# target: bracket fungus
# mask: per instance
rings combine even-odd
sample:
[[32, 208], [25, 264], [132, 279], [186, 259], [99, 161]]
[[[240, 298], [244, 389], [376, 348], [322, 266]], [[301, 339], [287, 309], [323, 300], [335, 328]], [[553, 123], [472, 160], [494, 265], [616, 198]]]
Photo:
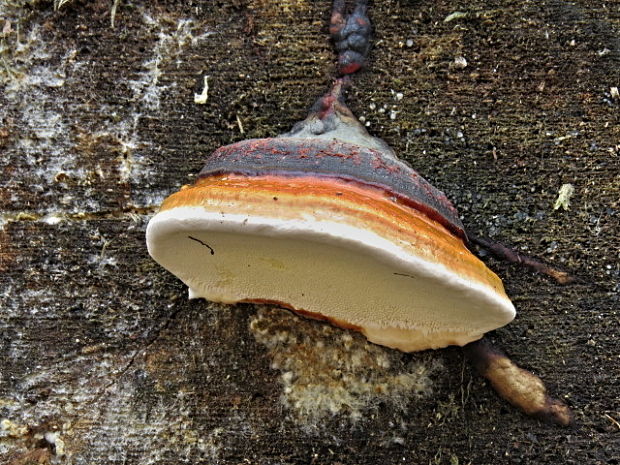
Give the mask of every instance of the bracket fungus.
[[[455, 208], [441, 191], [435, 188], [398, 157], [385, 142], [370, 135], [346, 106], [343, 95], [351, 74], [362, 66], [369, 48], [370, 30], [365, 1], [358, 1], [353, 14], [345, 16], [343, 1], [335, 1], [330, 30], [339, 51], [339, 75], [331, 91], [317, 101], [306, 119], [296, 124], [290, 132], [274, 138], [245, 140], [217, 149], [207, 160], [195, 183], [169, 196], [147, 226], [147, 243], [150, 256], [189, 286], [189, 297], [227, 303], [247, 302], [279, 304], [298, 313], [362, 332], [371, 342], [408, 352], [469, 344], [514, 319], [515, 310], [498, 277], [467, 248], [468, 239]], [[498, 390], [528, 413], [546, 408], [520, 406], [521, 399]], [[469, 356], [480, 361], [492, 352], [472, 348]], [[479, 362], [487, 379], [494, 378], [489, 363]], [[500, 384], [520, 384], [503, 371]], [[567, 408], [562, 420], [553, 420], [564, 424], [570, 422]], [[497, 359], [498, 352], [488, 356]]]
[[208, 159], [196, 182], [169, 197], [149, 224], [147, 234], [149, 250], [153, 258], [188, 285], [191, 296], [221, 302], [274, 302], [296, 311], [362, 331], [370, 341], [405, 351], [464, 345], [511, 321], [516, 313], [498, 277], [465, 247], [462, 223], [447, 198], [397, 157], [384, 142], [369, 135], [340, 99], [342, 84], [339, 80], [332, 92], [319, 100], [306, 120], [296, 125], [291, 132], [276, 138], [247, 140], [217, 149]]

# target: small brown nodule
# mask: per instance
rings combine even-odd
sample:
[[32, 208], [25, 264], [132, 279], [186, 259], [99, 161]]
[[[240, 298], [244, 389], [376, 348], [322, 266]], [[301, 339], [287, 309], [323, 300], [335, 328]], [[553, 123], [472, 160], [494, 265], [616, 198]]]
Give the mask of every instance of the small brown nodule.
[[549, 396], [542, 380], [532, 373], [520, 368], [513, 362], [500, 350], [492, 345], [488, 339], [484, 338], [465, 346], [465, 353], [483, 377], [490, 381], [497, 393], [513, 405], [519, 408], [528, 415], [535, 417], [547, 422], [569, 427], [573, 420], [573, 417], [569, 407], [560, 400]]

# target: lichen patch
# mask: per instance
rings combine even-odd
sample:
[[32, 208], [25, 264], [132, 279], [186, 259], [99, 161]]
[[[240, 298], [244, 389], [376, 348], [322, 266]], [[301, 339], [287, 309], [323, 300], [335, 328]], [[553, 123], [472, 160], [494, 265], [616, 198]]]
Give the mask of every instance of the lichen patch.
[[282, 388], [281, 400], [284, 405], [298, 421], [311, 425], [335, 415], [343, 415], [355, 423], [381, 403], [391, 404], [398, 409], [406, 409], [410, 401], [423, 398], [431, 394], [433, 384], [431, 376], [441, 368], [441, 363], [425, 355], [415, 361], [402, 361], [402, 353], [369, 343], [363, 336], [322, 323], [301, 318], [285, 310], [273, 307], [260, 307], [250, 321], [250, 329], [256, 340], [267, 348], [271, 361], [271, 367], [279, 371]]
[[[151, 189], [155, 172], [154, 159], [160, 148], [152, 141], [144, 127], [145, 118], [161, 118], [160, 103], [177, 90], [177, 82], [166, 74], [182, 66], [187, 49], [197, 46], [214, 33], [201, 22], [191, 18], [176, 18], [155, 9], [140, 8], [142, 19], [140, 29], [153, 46], [146, 47], [138, 68], [126, 67], [131, 71], [117, 74], [114, 92], [101, 90], [102, 98], [93, 100], [77, 94], [72, 90], [86, 82], [92, 82], [91, 74], [97, 74], [96, 64], [81, 61], [84, 55], [78, 43], [50, 40], [56, 28], [62, 28], [63, 18], [53, 18], [43, 25], [20, 21], [19, 7], [10, 9], [0, 36], [0, 58], [5, 65], [0, 67], [0, 92], [3, 102], [0, 106], [0, 146], [5, 156], [0, 158], [0, 170], [5, 174], [3, 188], [12, 195], [12, 199], [2, 199], [2, 209], [18, 210], [16, 205], [32, 205], [31, 213], [41, 216], [99, 212], [117, 208], [123, 210], [158, 204], [164, 197]], [[61, 200], [54, 205], [50, 205], [54, 198]]]
[[130, 80], [129, 84], [133, 92], [135, 101], [139, 101], [146, 110], [157, 111], [160, 107], [161, 95], [168, 87], [160, 82], [162, 74], [162, 68], [168, 66], [173, 60], [177, 60], [177, 66], [181, 61], [181, 53], [189, 46], [195, 46], [214, 33], [209, 30], [201, 30], [192, 19], [179, 19], [176, 23], [176, 27], [171, 27], [161, 18], [151, 16], [148, 12], [144, 12], [143, 19], [146, 25], [150, 27], [159, 29], [152, 53], [142, 64], [143, 71], [134, 80]]

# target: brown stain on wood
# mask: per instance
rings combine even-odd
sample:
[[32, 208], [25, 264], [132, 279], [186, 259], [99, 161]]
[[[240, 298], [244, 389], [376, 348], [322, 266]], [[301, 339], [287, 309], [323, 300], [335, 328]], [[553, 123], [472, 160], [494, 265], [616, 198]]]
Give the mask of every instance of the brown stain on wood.
[[363, 332], [361, 327], [339, 319], [330, 317], [320, 313], [296, 308], [285, 302], [269, 299], [247, 299], [240, 302], [250, 303], [273, 305], [289, 310], [306, 318], [330, 323], [340, 328], [352, 330], [359, 332]]

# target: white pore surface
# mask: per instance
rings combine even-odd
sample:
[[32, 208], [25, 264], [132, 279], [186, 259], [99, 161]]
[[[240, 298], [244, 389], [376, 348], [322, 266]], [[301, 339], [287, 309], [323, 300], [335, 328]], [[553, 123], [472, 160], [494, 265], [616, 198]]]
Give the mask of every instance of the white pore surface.
[[[441, 347], [450, 344], [463, 344], [479, 338], [483, 333], [504, 325], [514, 319], [515, 311], [511, 302], [488, 286], [471, 281], [449, 270], [444, 266], [428, 262], [374, 233], [336, 222], [303, 221], [230, 214], [208, 211], [201, 207], [179, 207], [156, 214], [147, 227], [148, 251], [154, 259], [188, 285], [191, 298], [203, 297], [212, 301], [231, 303], [247, 300], [267, 300], [285, 303], [294, 308], [314, 312], [361, 327], [371, 341], [405, 350]], [[409, 337], [424, 339], [420, 348], [418, 343], [406, 344]], [[445, 340], [445, 332], [458, 333]], [[439, 339], [433, 343], [433, 334]]]

